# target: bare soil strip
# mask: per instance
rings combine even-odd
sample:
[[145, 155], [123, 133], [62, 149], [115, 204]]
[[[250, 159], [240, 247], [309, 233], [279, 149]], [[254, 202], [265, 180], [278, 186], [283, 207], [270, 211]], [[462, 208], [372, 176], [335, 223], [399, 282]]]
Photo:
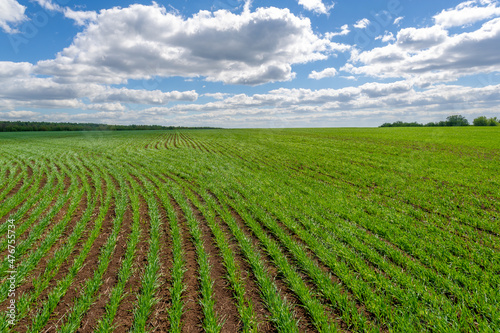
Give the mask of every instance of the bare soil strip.
[[93, 303], [90, 309], [83, 317], [79, 332], [93, 332], [99, 320], [106, 312], [105, 308], [111, 295], [111, 291], [118, 281], [118, 273], [121, 266], [121, 263], [125, 255], [128, 238], [131, 232], [132, 216], [129, 208], [125, 213], [124, 217], [117, 240], [115, 251], [106, 272], [103, 277], [103, 282], [99, 289], [98, 294], [99, 295], [95, 303]]
[[94, 269], [99, 264], [98, 260], [102, 245], [104, 245], [111, 234], [113, 229], [113, 221], [116, 217], [115, 212], [115, 205], [114, 200], [111, 203], [110, 208], [105, 217], [102, 225], [101, 232], [94, 243], [84, 262], [83, 266], [77, 274], [71, 286], [56, 307], [51, 316], [47, 325], [50, 328], [59, 326], [67, 312], [73, 307], [74, 301], [80, 294], [86, 281], [94, 276]]
[[126, 294], [118, 307], [115, 319], [116, 328], [115, 332], [128, 332], [133, 324], [133, 312], [137, 296], [140, 292], [142, 276], [147, 265], [147, 255], [149, 251], [149, 242], [148, 242], [150, 233], [149, 230], [150, 228], [149, 217], [146, 203], [141, 195], [139, 198], [139, 215], [141, 231], [140, 240], [137, 246], [136, 255], [134, 261], [134, 272], [125, 287]]
[[298, 327], [301, 332], [316, 332], [316, 329], [312, 323], [308, 314], [292, 290], [289, 289], [286, 283], [283, 279], [283, 277], [273, 263], [272, 259], [261, 247], [260, 242], [250, 229], [246, 225], [243, 219], [234, 208], [230, 207], [231, 213], [237, 222], [240, 228], [253, 242], [256, 247], [260, 249], [262, 258], [266, 258], [265, 264], [271, 276], [275, 278], [275, 282], [279, 290], [286, 299], [294, 306], [295, 316], [298, 321]]
[[[38, 277], [43, 274], [47, 267], [48, 263], [53, 256], [56, 251], [62, 247], [66, 243], [67, 239], [73, 231], [77, 223], [81, 218], [88, 206], [86, 193], [81, 199], [79, 206], [74, 213], [74, 214], [61, 236], [58, 240], [52, 247], [46, 255], [40, 261], [34, 270], [30, 274], [31, 279], [27, 279], [24, 284], [18, 287], [17, 291], [20, 295], [33, 290], [33, 278]], [[2, 311], [2, 307], [0, 307], [0, 312]], [[41, 239], [45, 238], [42, 235]]]
[[173, 264], [172, 260], [173, 256], [172, 249], [172, 240], [170, 231], [168, 226], [167, 213], [158, 197], [156, 197], [160, 213], [162, 224], [160, 239], [162, 246], [160, 250], [160, 270], [161, 274], [160, 285], [158, 289], [157, 296], [159, 300], [152, 309], [152, 314], [148, 320], [147, 327], [152, 332], [168, 332], [169, 328], [168, 316], [168, 312], [167, 312], [171, 305], [171, 297], [170, 293], [171, 281], [171, 272]]
[[215, 300], [216, 300], [215, 307], [216, 313], [224, 320], [224, 324], [221, 331], [229, 333], [241, 331], [242, 324], [239, 319], [239, 315], [230, 286], [226, 278], [227, 271], [223, 265], [223, 260], [217, 247], [212, 232], [208, 226], [204, 216], [190, 201], [189, 204], [196, 218], [203, 233], [203, 239], [206, 252], [209, 253], [211, 269], [211, 277], [214, 282], [213, 288]]
[[[249, 239], [251, 239], [255, 247], [259, 249], [261, 257], [267, 259], [263, 262], [271, 276], [275, 278], [275, 282], [282, 296], [294, 306], [295, 316], [298, 322], [298, 327], [301, 332], [317, 332], [316, 328], [314, 327], [306, 310], [302, 307], [300, 302], [292, 291], [288, 287], [283, 279], [283, 277], [272, 262], [272, 258], [262, 249], [260, 242], [250, 229], [246, 225], [243, 219], [233, 207], [229, 206], [231, 214], [241, 229]], [[216, 198], [219, 205], [220, 203], [216, 196], [213, 193], [209, 192], [212, 197]], [[224, 230], [229, 230], [229, 228], [226, 224]]]
[[202, 327], [203, 314], [200, 302], [200, 282], [198, 276], [198, 269], [199, 269], [196, 258], [196, 250], [189, 232], [187, 225], [187, 221], [182, 211], [182, 209], [176, 201], [171, 198], [171, 203], [176, 212], [176, 216], [182, 230], [182, 241], [185, 255], [186, 267], [186, 272], [184, 276], [185, 291], [184, 292], [184, 312], [181, 318], [181, 322], [183, 323], [183, 331], [190, 332], [203, 332]]
[[[95, 226], [96, 218], [98, 216], [101, 204], [102, 204], [99, 197], [97, 203], [92, 215], [94, 218], [89, 222], [88, 226], [84, 231], [79, 241], [76, 245], [73, 251], [69, 257], [63, 262], [54, 278], [50, 281], [49, 285], [42, 293], [38, 299], [37, 303], [42, 304], [46, 300], [50, 291], [56, 286], [58, 282], [62, 279], [69, 273], [69, 269], [72, 267], [74, 260], [80, 253], [84, 245], [86, 239], [88, 238], [91, 231]], [[31, 324], [31, 318], [35, 315], [38, 310], [35, 305], [27, 317], [23, 319], [19, 322], [18, 327], [24, 327]]]

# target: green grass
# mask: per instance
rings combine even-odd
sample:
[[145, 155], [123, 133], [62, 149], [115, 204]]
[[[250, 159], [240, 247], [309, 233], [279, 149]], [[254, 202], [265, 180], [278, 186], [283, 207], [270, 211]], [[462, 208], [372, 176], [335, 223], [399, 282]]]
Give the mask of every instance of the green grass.
[[[499, 332], [500, 321], [500, 129], [492, 127], [438, 128], [189, 130], [161, 131], [0, 133], [0, 254], [0, 303], [6, 306], [9, 296], [7, 245], [8, 218], [16, 221], [17, 318], [14, 327], [6, 322], [6, 314], [0, 314], [1, 332], [57, 330], [63, 332], [86, 330], [105, 332], [119, 331], [149, 332], [158, 325], [176, 333], [195, 327], [208, 332], [221, 332], [225, 328], [245, 332], [272, 330], [283, 332], [313, 331], [394, 332]], [[232, 297], [218, 300], [216, 287], [222, 282]], [[223, 272], [214, 272], [213, 262], [220, 261]], [[135, 299], [125, 312], [125, 299]], [[195, 271], [196, 280], [185, 275], [187, 271]], [[207, 248], [207, 240], [213, 244], [216, 252]], [[196, 322], [186, 321], [194, 312]], [[117, 246], [125, 247], [117, 258]]]

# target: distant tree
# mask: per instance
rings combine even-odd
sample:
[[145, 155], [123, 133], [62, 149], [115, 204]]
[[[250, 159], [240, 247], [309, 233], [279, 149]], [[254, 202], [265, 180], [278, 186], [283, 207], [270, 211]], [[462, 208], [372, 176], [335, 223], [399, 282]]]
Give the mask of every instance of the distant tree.
[[453, 115], [446, 118], [446, 126], [468, 126], [469, 124], [468, 120], [464, 117], [460, 115]]
[[170, 126], [148, 125], [109, 125], [103, 124], [81, 123], [62, 123], [42, 122], [0, 121], [0, 132], [31, 131], [92, 131], [97, 130], [101, 131], [118, 130], [162, 130], [185, 129], [213, 129], [210, 127], [178, 127]]
[[476, 126], [487, 126], [489, 125], [489, 121], [488, 120], [485, 116], [481, 116], [476, 118], [473, 120], [473, 125]]
[[381, 127], [421, 127], [425, 125], [415, 122], [410, 122], [412, 123], [407, 122], [397, 121], [393, 123], [385, 123], [380, 126]]
[[500, 121], [495, 117], [488, 118], [484, 116], [480, 116], [480, 117], [475, 118], [473, 122], [474, 126], [498, 126], [500, 125]]

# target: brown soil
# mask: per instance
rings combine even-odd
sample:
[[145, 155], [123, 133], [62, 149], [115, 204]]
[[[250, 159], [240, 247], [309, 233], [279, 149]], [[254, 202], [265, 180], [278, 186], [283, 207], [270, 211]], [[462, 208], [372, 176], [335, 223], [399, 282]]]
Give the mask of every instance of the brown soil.
[[[376, 316], [372, 312], [368, 311], [364, 305], [360, 302], [347, 286], [343, 283], [341, 279], [336, 276], [327, 265], [322, 262], [313, 251], [309, 249], [307, 245], [296, 235], [289, 230], [279, 221], [278, 222], [283, 229], [288, 231], [296, 241], [303, 245], [304, 249], [308, 255], [321, 270], [330, 275], [330, 278], [333, 284], [341, 285], [343, 287], [342, 292], [348, 295], [349, 299], [354, 300], [354, 303], [359, 313], [361, 313], [374, 325], [372, 326], [377, 326], [376, 321]], [[337, 323], [343, 330], [348, 330], [348, 326], [345, 322], [341, 320], [340, 316], [340, 312], [336, 309], [331, 309], [337, 316]], [[382, 332], [386, 332], [388, 328], [384, 327], [378, 327]]]
[[196, 147], [193, 142], [191, 138], [190, 137], [186, 135], [181, 133], [181, 135], [185, 141], [187, 145], [189, 145], [191, 148], [196, 149]]
[[108, 302], [111, 295], [111, 291], [118, 281], [118, 273], [121, 266], [121, 263], [125, 256], [128, 238], [131, 232], [132, 216], [129, 208], [125, 213], [124, 217], [117, 240], [115, 251], [107, 269], [107, 270], [102, 279], [103, 282], [97, 294], [98, 296], [97, 300], [93, 303], [89, 311], [83, 316], [80, 328], [77, 332], [93, 332], [98, 323], [98, 321], [106, 312], [106, 305]]
[[[329, 275], [333, 284], [341, 285], [345, 288], [341, 291], [347, 294], [350, 300], [355, 300], [355, 302], [358, 312], [363, 313], [365, 317], [375, 325], [375, 315], [367, 310], [356, 298], [344, 284], [331, 270], [327, 265], [325, 265], [300, 237], [287, 227], [281, 221], [275, 217], [275, 219], [279, 226], [296, 242], [300, 244], [310, 259], [314, 262], [316, 266]], [[349, 329], [348, 325], [340, 318], [341, 314], [339, 310], [329, 307], [330, 311], [333, 315], [332, 318], [334, 318], [338, 328], [339, 327], [344, 331], [348, 331]], [[309, 277], [302, 273], [304, 281], [307, 281], [308, 286], [313, 290], [316, 288], [314, 283]], [[272, 236], [276, 242], [280, 243], [283, 250], [284, 246], [276, 237]], [[292, 255], [285, 249], [285, 253], [289, 259]], [[375, 269], [378, 271], [369, 261], [368, 263]], [[384, 332], [385, 328], [378, 327]], [[272, 234], [270, 230], [268, 234]]]
[[5, 198], [9, 198], [15, 195], [19, 190], [28, 180], [27, 178], [21, 178], [16, 184], [7, 194]]
[[287, 286], [286, 282], [283, 278], [283, 276], [278, 270], [272, 262], [272, 259], [261, 247], [260, 241], [258, 239], [246, 225], [243, 219], [234, 208], [230, 207], [231, 213], [237, 222], [240, 228], [253, 242], [255, 247], [258, 248], [262, 258], [268, 260], [263, 260], [270, 276], [273, 277], [278, 289], [283, 297], [292, 305], [296, 320], [298, 320], [298, 327], [301, 332], [317, 332], [311, 321], [309, 316], [305, 309], [301, 305], [299, 300], [291, 289]]
[[260, 295], [259, 288], [250, 266], [239, 248], [238, 244], [227, 225], [223, 222], [219, 216], [217, 216], [216, 221], [228, 237], [229, 241], [237, 262], [240, 268], [240, 272], [243, 280], [246, 286], [245, 291], [247, 297], [251, 300], [256, 317], [259, 332], [277, 332], [273, 325], [269, 320], [270, 313], [266, 307], [264, 302]]
[[80, 296], [81, 293], [87, 280], [92, 278], [94, 274], [94, 270], [99, 264], [99, 257], [102, 247], [106, 242], [108, 238], [111, 234], [113, 229], [113, 221], [116, 216], [115, 213], [115, 204], [112, 202], [102, 224], [101, 232], [94, 242], [92, 247], [86, 258], [82, 267], [75, 277], [72, 284], [60, 301], [53, 312], [48, 323], [48, 327], [55, 327], [63, 322], [65, 316], [72, 307], [75, 299]]
[[[241, 276], [246, 285], [246, 296], [252, 301], [253, 307], [256, 317], [259, 332], [278, 332], [270, 320], [270, 313], [265, 304], [261, 296], [257, 282], [252, 269], [247, 261], [229, 227], [221, 218], [217, 213], [216, 221], [225, 233], [227, 237], [241, 271]], [[219, 206], [221, 205], [217, 197], [213, 193], [209, 191], [210, 196], [214, 198]], [[203, 202], [202, 198], [198, 196], [198, 199]], [[237, 215], [236, 218], [242, 218]]]
[[[32, 243], [31, 249], [36, 250], [40, 244], [44, 241], [47, 235], [52, 231], [52, 227], [56, 225], [63, 220], [68, 213], [71, 203], [71, 197], [61, 208], [51, 220], [51, 221], [46, 227], [39, 238]], [[75, 220], [75, 217], [73, 217], [68, 223], [66, 227], [63, 232], [62, 237], [68, 235], [68, 228], [72, 229], [78, 220]], [[25, 232], [19, 239], [23, 239], [28, 238], [29, 232]], [[79, 214], [78, 208], [72, 213], [80, 216], [84, 214], [82, 213]], [[63, 242], [65, 238], [59, 239], [59, 243]], [[65, 176], [65, 182], [69, 178]], [[86, 199], [85, 193], [82, 198]], [[83, 204], [80, 202], [79, 207]], [[49, 210], [45, 211], [48, 212]]]
[[[62, 247], [63, 247], [66, 241], [73, 231], [75, 226], [82, 216], [87, 207], [87, 198], [85, 194], [79, 204], [79, 206], [74, 213], [66, 228], [63, 232], [61, 236], [58, 240], [52, 247], [46, 255], [40, 261], [37, 265], [35, 269], [31, 272], [27, 278], [25, 283], [18, 287], [17, 292], [20, 294], [22, 294], [33, 291], [33, 282], [32, 278], [41, 277], [45, 271], [49, 261], [52, 259], [55, 252]], [[3, 304], [0, 308], [0, 312], [3, 311]]]
[[[23, 233], [16, 236], [16, 243], [18, 244], [28, 238], [29, 235], [33, 227], [37, 225], [41, 219], [47, 215], [56, 204], [57, 198], [55, 197], [32, 223], [28, 227]], [[44, 231], [45, 235], [50, 229], [50, 227], [54, 225], [54, 221], [59, 221], [55, 219], [57, 219], [59, 214], [56, 214]], [[32, 206], [24, 216], [26, 218], [32, 216], [32, 212], [38, 207]], [[28, 250], [22, 257], [16, 257], [16, 260], [21, 260], [32, 252]], [[68, 203], [67, 203], [61, 208], [60, 212], [64, 210], [64, 215], [67, 211]], [[0, 253], [0, 258], [6, 256], [8, 250], [6, 249]], [[23, 223], [22, 218], [20, 221], [16, 221], [16, 224], [19, 225]], [[11, 215], [10, 213], [3, 219], [6, 220]], [[19, 204], [16, 208], [16, 212], [21, 206]], [[39, 237], [38, 242], [44, 239]], [[53, 180], [56, 184], [57, 180]], [[19, 229], [15, 232], [18, 233]], [[36, 245], [37, 240], [35, 240]], [[34, 248], [33, 246], [31, 250]]]
[[150, 232], [149, 214], [148, 213], [147, 206], [142, 197], [140, 195], [139, 210], [139, 216], [141, 232], [139, 241], [137, 245], [133, 268], [133, 274], [125, 286], [126, 295], [125, 296], [118, 307], [115, 319], [116, 329], [114, 332], [124, 333], [129, 331], [133, 324], [133, 312], [137, 299], [137, 295], [139, 295], [141, 286], [141, 279], [144, 274], [145, 269], [147, 265], [147, 255], [149, 251], [149, 243], [148, 243]]
[[[302, 270], [290, 251], [288, 249], [269, 229], [262, 224], [262, 228], [267, 232], [268, 236], [274, 240], [280, 247], [282, 251], [290, 263], [291, 263], [295, 266], [297, 271], [301, 278], [312, 293], [317, 295], [318, 299], [320, 297], [320, 293], [316, 286], [315, 282]], [[348, 326], [341, 318], [341, 312], [337, 309], [332, 308], [328, 300], [321, 298], [320, 300], [325, 308], [325, 312], [336, 325], [336, 327], [341, 329], [340, 332], [349, 332]], [[319, 260], [303, 241], [283, 224], [281, 221], [277, 220], [277, 222], [281, 228], [283, 230], [296, 242], [302, 245], [304, 250], [312, 261], [318, 266], [322, 265]], [[331, 276], [333, 274], [327, 267], [323, 265], [322, 269]]]
[[[81, 251], [86, 241], [95, 225], [95, 219], [89, 221], [87, 228], [83, 232], [82, 236], [71, 254], [62, 264], [58, 269], [58, 271], [54, 278], [50, 281], [49, 285], [41, 294], [37, 301], [38, 304], [41, 304], [46, 301], [50, 292], [54, 289], [58, 282], [64, 278], [68, 274], [70, 269], [73, 265], [75, 259]], [[16, 327], [16, 332], [24, 332], [31, 323], [31, 320], [35, 315], [39, 309], [35, 306], [27, 316], [20, 321]], [[93, 217], [97, 217], [102, 203], [99, 199], [92, 215]], [[102, 186], [105, 192], [105, 186], [103, 182]], [[111, 212], [111, 207], [107, 214], [109, 215]], [[53, 325], [51, 329], [56, 329]]]
[[152, 313], [147, 324], [147, 328], [152, 332], [168, 332], [169, 328], [168, 315], [168, 310], [171, 304], [170, 288], [171, 286], [171, 272], [173, 264], [172, 259], [173, 255], [172, 250], [172, 240], [167, 219], [167, 214], [160, 200], [156, 197], [158, 203], [162, 224], [160, 239], [160, 243], [164, 245], [160, 249], [160, 272], [161, 276], [160, 281], [160, 285], [157, 294], [159, 301], [153, 308]]
[[184, 300], [184, 312], [181, 318], [183, 325], [183, 330], [187, 332], [202, 332], [202, 326], [203, 314], [201, 306], [199, 302], [200, 296], [200, 283], [198, 277], [198, 266], [196, 258], [196, 251], [187, 226], [187, 221], [183, 213], [181, 208], [175, 200], [171, 199], [171, 202], [176, 212], [177, 220], [181, 227], [182, 236], [182, 240], [185, 256], [186, 266], [186, 270], [184, 277], [185, 290], [183, 294]]
[[[9, 217], [10, 216], [16, 213], [28, 199], [28, 197], [25, 197], [20, 203], [13, 208], [10, 212], [0, 219], [0, 224], [2, 224], [6, 222]], [[45, 186], [47, 182], [47, 177], [45, 173], [42, 177], [41, 184], [40, 182], [39, 188], [35, 194], [32, 196], [35, 196], [39, 194], [44, 186]], [[29, 216], [29, 213], [35, 209], [35, 207], [31, 207], [25, 216]]]
[[211, 277], [214, 282], [213, 289], [214, 293], [214, 297], [216, 301], [215, 306], [215, 310], [218, 316], [223, 319], [224, 325], [223, 323], [222, 332], [239, 332], [242, 326], [239, 318], [239, 314], [228, 282], [226, 279], [227, 271], [223, 265], [223, 260], [217, 247], [214, 236], [201, 212], [190, 202], [190, 206], [193, 211], [203, 233], [203, 239], [206, 251], [210, 257], [211, 273]]

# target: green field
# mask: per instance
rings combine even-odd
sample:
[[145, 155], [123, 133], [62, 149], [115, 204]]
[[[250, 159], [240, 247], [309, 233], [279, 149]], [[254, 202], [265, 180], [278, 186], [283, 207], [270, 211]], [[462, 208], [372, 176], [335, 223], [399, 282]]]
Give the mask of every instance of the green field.
[[[0, 133], [0, 317], [0, 332], [306, 332], [500, 332], [500, 130], [496, 128], [430, 128], [211, 130], [112, 132], [60, 132]], [[8, 310], [14, 299], [15, 312]]]

